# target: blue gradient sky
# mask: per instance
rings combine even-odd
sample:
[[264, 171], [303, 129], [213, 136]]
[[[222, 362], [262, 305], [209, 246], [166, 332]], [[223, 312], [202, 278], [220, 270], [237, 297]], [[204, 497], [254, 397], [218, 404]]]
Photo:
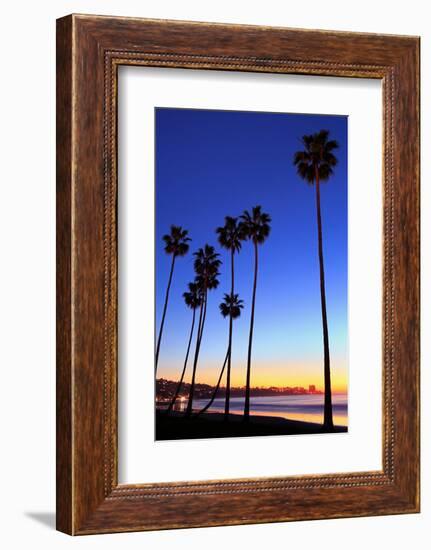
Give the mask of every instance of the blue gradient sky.
[[[190, 254], [177, 260], [161, 349], [158, 376], [177, 380], [182, 369], [191, 320], [191, 311], [185, 307], [182, 296], [188, 282], [194, 279], [192, 252], [206, 243], [216, 246], [223, 262], [219, 288], [209, 294], [208, 312], [197, 377], [198, 382], [215, 383], [226, 352], [229, 322], [220, 315], [218, 307], [224, 293], [230, 290], [230, 268], [228, 252], [218, 246], [215, 229], [224, 223], [224, 215], [237, 216], [258, 203], [273, 217], [270, 237], [259, 250], [260, 256], [253, 349], [252, 385], [323, 385], [323, 350], [318, 267], [315, 190], [297, 176], [292, 160], [294, 152], [302, 148], [300, 137], [326, 128], [340, 145], [337, 155], [339, 161], [334, 177], [322, 186], [321, 196], [328, 316], [334, 390], [345, 390], [347, 374], [347, 117], [339, 116], [157, 108], [156, 113], [156, 327], [158, 331], [171, 258], [163, 252], [162, 235], [168, 232], [171, 224], [180, 225], [189, 230], [192, 240]], [[244, 385], [253, 274], [253, 252], [251, 243], [244, 242], [242, 251], [236, 257], [236, 291], [246, 303], [241, 318], [234, 322], [233, 385]]]

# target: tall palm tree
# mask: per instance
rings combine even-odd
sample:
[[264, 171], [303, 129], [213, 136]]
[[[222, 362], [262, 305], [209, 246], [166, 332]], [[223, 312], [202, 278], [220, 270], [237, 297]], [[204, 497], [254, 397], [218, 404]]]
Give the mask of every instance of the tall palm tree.
[[190, 389], [188, 402], [186, 412], [186, 416], [190, 416], [192, 411], [196, 372], [205, 322], [206, 317], [208, 293], [209, 291], [217, 288], [219, 284], [219, 268], [222, 262], [218, 259], [219, 255], [212, 246], [207, 244], [194, 253], [195, 259], [194, 264], [194, 268], [196, 275], [195, 281], [198, 285], [202, 294], [202, 302], [200, 306], [200, 310], [198, 328]]
[[[226, 388], [225, 405], [225, 417], [227, 420], [229, 416], [230, 388], [231, 363], [232, 351], [232, 328], [233, 320], [239, 317], [241, 313], [241, 309], [243, 308], [243, 300], [240, 300], [238, 294], [231, 293], [230, 295], [226, 294], [224, 296], [224, 301], [219, 306], [221, 314], [224, 318], [229, 317], [229, 333], [228, 356]], [[233, 288], [233, 269], [232, 271], [232, 290]], [[232, 265], [233, 263], [233, 252], [232, 254]]]
[[164, 325], [167, 309], [169, 296], [176, 258], [179, 257], [185, 256], [189, 250], [189, 246], [188, 242], [192, 240], [188, 236], [188, 231], [179, 226], [172, 225], [169, 234], [165, 234], [162, 238], [165, 244], [164, 250], [168, 254], [172, 255], [171, 267], [167, 286], [163, 310], [157, 343], [155, 357], [155, 369], [157, 372], [158, 361]]
[[[216, 231], [218, 235], [218, 240], [221, 246], [230, 252], [231, 260], [231, 296], [225, 295], [225, 302], [219, 306], [227, 306], [226, 296], [229, 298], [231, 304], [234, 303], [234, 284], [235, 280], [234, 275], [234, 259], [235, 253], [240, 251], [241, 247], [241, 242], [245, 237], [243, 224], [238, 223], [238, 219], [230, 216], [226, 216], [224, 226], [218, 227]], [[229, 309], [230, 313], [229, 318], [229, 338], [228, 349], [229, 351], [227, 369], [226, 392], [226, 396], [225, 413], [227, 419], [229, 412], [230, 386], [232, 349], [233, 317], [234, 308], [233, 305]]]
[[320, 183], [328, 180], [333, 173], [333, 169], [337, 163], [337, 159], [332, 152], [339, 147], [337, 141], [328, 139], [329, 131], [321, 130], [320, 132], [310, 135], [303, 135], [302, 140], [304, 149], [295, 153], [293, 162], [297, 169], [298, 175], [310, 185], [315, 184], [318, 240], [318, 251], [320, 275], [320, 286], [324, 352], [324, 425], [326, 429], [331, 430], [333, 426], [331, 382], [329, 340], [326, 301], [324, 267], [321, 211], [320, 196]]
[[252, 241], [254, 249], [254, 277], [252, 299], [248, 349], [247, 364], [246, 385], [244, 411], [244, 420], [248, 422], [250, 411], [250, 390], [251, 368], [252, 347], [254, 323], [256, 292], [258, 271], [258, 246], [264, 243], [270, 233], [270, 227], [271, 217], [266, 213], [262, 212], [262, 208], [259, 205], [252, 208], [251, 213], [245, 210], [241, 218], [242, 230], [248, 239]]
[[[228, 315], [230, 319], [236, 319], [241, 316], [241, 311], [243, 308], [243, 300], [240, 300], [238, 294], [236, 294], [232, 297], [228, 294], [224, 294], [224, 301], [219, 306], [220, 312], [225, 319]], [[231, 351], [230, 347], [232, 343], [230, 337], [227, 352], [224, 361], [217, 383], [210, 400], [203, 409], [196, 414], [201, 414], [210, 408], [218, 392], [223, 375]], [[226, 391], [225, 415], [227, 419], [229, 412], [228, 395]]]
[[201, 305], [203, 298], [201, 291], [198, 284], [194, 282], [188, 284], [188, 291], [183, 293], [183, 296], [186, 306], [192, 310], [192, 320], [189, 338], [182, 372], [174, 395], [170, 403], [166, 412], [169, 413], [174, 406], [177, 398], [181, 389], [188, 361], [189, 354], [194, 332], [195, 321], [196, 315], [196, 311]]

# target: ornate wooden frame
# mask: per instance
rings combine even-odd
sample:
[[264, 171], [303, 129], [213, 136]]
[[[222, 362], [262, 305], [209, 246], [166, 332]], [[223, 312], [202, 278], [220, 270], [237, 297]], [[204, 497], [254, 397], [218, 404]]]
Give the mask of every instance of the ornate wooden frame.
[[[419, 512], [419, 38], [414, 37], [123, 18], [71, 15], [57, 21], [57, 529], [70, 534], [78, 534], [251, 523]], [[117, 484], [117, 342], [116, 165], [116, 113], [117, 67], [124, 64], [202, 69], [375, 78], [383, 81], [384, 168], [383, 363], [383, 471], [355, 472], [345, 474], [132, 485]]]

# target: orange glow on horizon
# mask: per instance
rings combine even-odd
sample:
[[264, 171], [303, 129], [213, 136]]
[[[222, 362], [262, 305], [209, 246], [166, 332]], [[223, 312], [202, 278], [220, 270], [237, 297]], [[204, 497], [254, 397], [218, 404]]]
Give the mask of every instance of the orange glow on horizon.
[[[303, 387], [308, 390], [309, 385], [316, 385], [316, 390], [323, 391], [324, 386], [323, 367], [322, 362], [312, 361], [275, 361], [270, 363], [255, 361], [252, 366], [251, 381], [251, 387]], [[346, 393], [348, 386], [348, 372], [344, 361], [333, 360], [331, 367], [331, 384], [333, 393]], [[211, 385], [215, 385], [218, 379], [221, 367], [208, 362], [197, 367], [196, 382]], [[233, 364], [231, 375], [231, 385], [235, 387], [241, 387], [245, 386], [246, 369], [244, 365]], [[165, 378], [171, 380], [178, 380], [180, 369], [176, 367], [161, 365], [158, 371], [158, 378]], [[188, 367], [185, 378], [185, 382], [190, 382], [192, 368]], [[225, 386], [226, 375], [225, 371], [221, 385]]]

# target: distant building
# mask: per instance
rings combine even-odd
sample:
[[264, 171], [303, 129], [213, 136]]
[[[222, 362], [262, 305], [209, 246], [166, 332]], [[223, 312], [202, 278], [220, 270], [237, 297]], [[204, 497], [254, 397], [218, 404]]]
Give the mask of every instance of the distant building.
[[309, 385], [309, 393], [315, 393], [316, 391], [316, 386], [314, 385]]

